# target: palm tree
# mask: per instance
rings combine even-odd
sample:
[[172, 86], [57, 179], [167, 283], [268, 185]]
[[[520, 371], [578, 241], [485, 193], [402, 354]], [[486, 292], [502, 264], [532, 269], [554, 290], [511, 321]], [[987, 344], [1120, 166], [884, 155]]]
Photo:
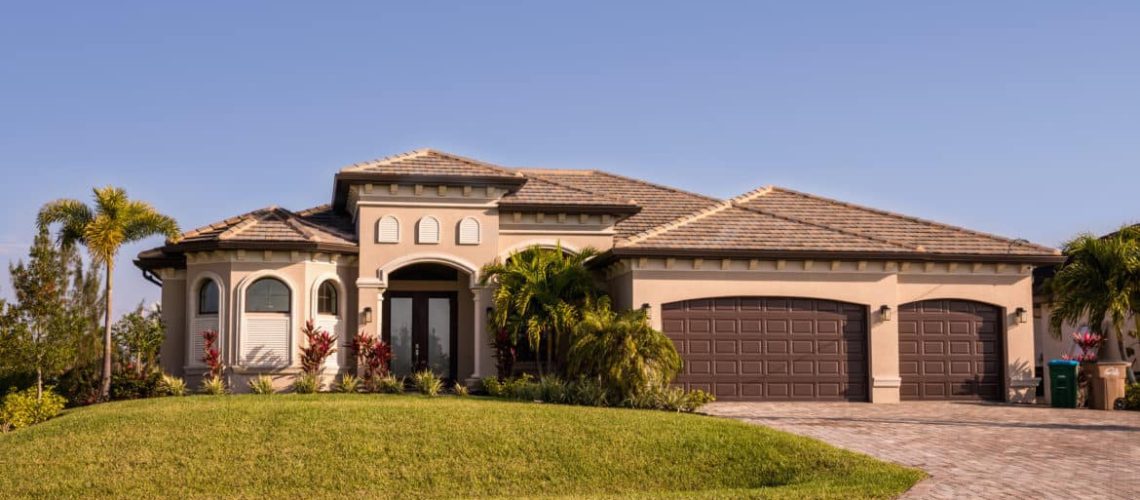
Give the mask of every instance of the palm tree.
[[[1105, 326], [1111, 327], [1115, 342], [1122, 345], [1125, 325], [1129, 316], [1135, 316], [1140, 308], [1140, 227], [1126, 227], [1103, 238], [1084, 233], [1063, 246], [1068, 259], [1058, 270], [1049, 285], [1054, 297], [1053, 310], [1050, 327], [1054, 336], [1060, 336], [1062, 325], [1087, 321], [1092, 332], [1106, 338]], [[1131, 370], [1127, 370], [1131, 382], [1135, 378]]]
[[[587, 248], [575, 254], [564, 252], [560, 246], [554, 249], [533, 246], [511, 255], [505, 262], [494, 262], [483, 267], [482, 274], [483, 285], [493, 280], [497, 286], [493, 294], [493, 312], [490, 322], [495, 329], [506, 329], [514, 343], [525, 337], [532, 350], [537, 353], [544, 340], [546, 345], [546, 368], [553, 369], [555, 359], [570, 332], [578, 307], [588, 298], [600, 293], [594, 277], [584, 263], [598, 253], [593, 249]], [[541, 362], [538, 368], [541, 376], [542, 368]]]
[[617, 399], [629, 399], [644, 390], [669, 384], [682, 368], [682, 361], [671, 339], [651, 327], [648, 321], [647, 311], [642, 309], [617, 312], [612, 310], [608, 298], [603, 297], [583, 307], [581, 320], [575, 325], [575, 339], [570, 351], [568, 369], [570, 376], [595, 377], [600, 379], [604, 385], [619, 392]]
[[41, 208], [37, 220], [39, 227], [44, 230], [56, 223], [60, 224], [58, 238], [62, 245], [69, 247], [77, 243], [86, 246], [93, 262], [102, 265], [105, 271], [103, 363], [101, 398], [107, 400], [110, 394], [112, 363], [112, 297], [114, 261], [122, 245], [155, 235], [163, 235], [172, 240], [176, 240], [180, 233], [177, 223], [171, 218], [158, 212], [148, 203], [128, 199], [126, 192], [120, 188], [108, 186], [93, 189], [95, 203], [92, 208], [77, 200], [61, 199], [48, 203]]

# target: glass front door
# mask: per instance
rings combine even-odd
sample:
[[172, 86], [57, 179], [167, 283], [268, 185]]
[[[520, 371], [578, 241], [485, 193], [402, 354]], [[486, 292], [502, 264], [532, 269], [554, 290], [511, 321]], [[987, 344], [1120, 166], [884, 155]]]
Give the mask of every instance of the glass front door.
[[391, 365], [392, 373], [398, 377], [405, 377], [428, 368], [444, 379], [454, 380], [456, 369], [455, 351], [457, 339], [456, 332], [457, 294], [453, 292], [386, 292], [384, 301], [383, 338], [391, 346], [393, 355]]

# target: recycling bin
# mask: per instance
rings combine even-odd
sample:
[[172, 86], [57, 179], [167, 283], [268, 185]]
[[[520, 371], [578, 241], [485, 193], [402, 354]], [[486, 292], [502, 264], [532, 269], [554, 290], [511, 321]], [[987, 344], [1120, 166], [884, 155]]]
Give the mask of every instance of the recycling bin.
[[1050, 360], [1049, 365], [1049, 371], [1051, 390], [1051, 406], [1058, 408], [1077, 408], [1078, 390], [1078, 362], [1074, 360]]

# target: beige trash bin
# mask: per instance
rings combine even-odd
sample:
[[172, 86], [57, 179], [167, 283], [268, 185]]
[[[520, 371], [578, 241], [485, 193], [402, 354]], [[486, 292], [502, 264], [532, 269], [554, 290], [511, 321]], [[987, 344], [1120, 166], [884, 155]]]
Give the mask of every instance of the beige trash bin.
[[1092, 402], [1090, 406], [1094, 409], [1107, 410], [1112, 410], [1115, 401], [1125, 396], [1125, 384], [1127, 372], [1131, 365], [1126, 362], [1098, 362], [1096, 366], [1095, 376], [1092, 380]]

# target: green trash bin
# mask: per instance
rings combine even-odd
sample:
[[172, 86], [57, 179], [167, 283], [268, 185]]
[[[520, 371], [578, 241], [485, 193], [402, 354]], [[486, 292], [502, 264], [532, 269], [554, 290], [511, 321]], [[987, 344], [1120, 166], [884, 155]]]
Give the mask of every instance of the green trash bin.
[[1051, 390], [1051, 406], [1058, 408], [1076, 408], [1077, 404], [1078, 384], [1077, 372], [1079, 364], [1076, 360], [1058, 360], [1049, 361], [1049, 371]]

